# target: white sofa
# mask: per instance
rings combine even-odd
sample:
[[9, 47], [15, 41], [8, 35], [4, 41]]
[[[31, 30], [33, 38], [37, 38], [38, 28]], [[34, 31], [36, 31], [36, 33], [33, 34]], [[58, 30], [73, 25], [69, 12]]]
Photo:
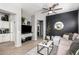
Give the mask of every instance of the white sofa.
[[74, 33], [71, 41], [70, 39], [69, 41], [69, 35], [67, 36], [68, 35], [63, 35], [63, 36], [60, 41], [58, 48], [57, 55], [66, 55], [66, 54], [70, 48], [70, 47], [73, 42], [73, 40], [77, 39], [79, 39], [79, 34], [75, 33]]

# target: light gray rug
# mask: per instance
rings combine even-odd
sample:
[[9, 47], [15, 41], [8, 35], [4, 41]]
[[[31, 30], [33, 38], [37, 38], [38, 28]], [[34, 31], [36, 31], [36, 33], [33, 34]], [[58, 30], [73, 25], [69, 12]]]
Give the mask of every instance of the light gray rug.
[[[37, 47], [36, 47], [32, 49], [25, 54], [27, 55], [42, 55], [38, 53], [37, 52]], [[50, 56], [51, 55], [56, 55], [58, 47], [56, 46], [54, 46], [52, 51], [51, 52]], [[47, 49], [45, 48], [39, 52], [44, 53], [42, 54], [47, 55]]]

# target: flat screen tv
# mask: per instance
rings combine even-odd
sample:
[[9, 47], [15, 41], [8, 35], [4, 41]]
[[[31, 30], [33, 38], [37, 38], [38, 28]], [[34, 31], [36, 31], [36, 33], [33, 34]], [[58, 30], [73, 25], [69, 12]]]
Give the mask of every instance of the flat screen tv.
[[22, 25], [21, 30], [21, 32], [22, 34], [31, 33], [32, 27], [33, 26], [27, 25]]

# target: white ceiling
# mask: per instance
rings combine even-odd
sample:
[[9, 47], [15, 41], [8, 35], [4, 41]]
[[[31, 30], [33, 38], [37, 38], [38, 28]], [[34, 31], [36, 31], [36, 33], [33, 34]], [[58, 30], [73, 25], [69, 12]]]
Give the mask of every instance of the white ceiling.
[[[40, 12], [40, 11], [43, 7], [48, 7], [49, 5], [52, 5], [47, 3], [21, 3], [20, 5], [21, 5], [22, 8], [22, 13], [23, 15], [29, 16], [33, 14]], [[59, 6], [57, 6], [63, 8], [62, 10], [59, 11], [57, 11], [57, 13], [67, 12], [68, 11], [76, 10], [79, 9], [79, 3], [59, 3]], [[53, 4], [53, 3], [52, 3]]]

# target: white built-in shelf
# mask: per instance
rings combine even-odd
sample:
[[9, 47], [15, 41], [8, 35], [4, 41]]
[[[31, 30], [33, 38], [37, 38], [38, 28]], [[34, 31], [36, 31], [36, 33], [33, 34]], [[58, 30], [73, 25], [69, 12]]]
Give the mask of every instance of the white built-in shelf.
[[10, 24], [9, 21], [0, 21], [0, 28], [10, 28]]

